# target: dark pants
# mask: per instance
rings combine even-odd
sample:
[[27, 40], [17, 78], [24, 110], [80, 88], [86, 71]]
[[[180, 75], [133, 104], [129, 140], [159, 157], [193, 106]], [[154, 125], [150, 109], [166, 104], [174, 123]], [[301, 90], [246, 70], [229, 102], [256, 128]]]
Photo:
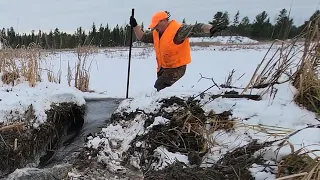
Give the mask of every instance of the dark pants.
[[154, 86], [157, 90], [158, 91], [159, 91], [167, 87], [169, 87], [171, 86], [181, 78], [183, 77], [186, 71], [186, 65], [176, 68], [161, 68], [157, 74], [157, 79]]

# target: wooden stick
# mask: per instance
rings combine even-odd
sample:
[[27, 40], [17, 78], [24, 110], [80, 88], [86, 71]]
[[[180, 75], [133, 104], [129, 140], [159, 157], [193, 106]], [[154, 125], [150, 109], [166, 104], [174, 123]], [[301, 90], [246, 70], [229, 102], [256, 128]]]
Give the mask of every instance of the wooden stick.
[[20, 128], [16, 126], [22, 126], [26, 123], [23, 122], [21, 123], [13, 124], [5, 126], [0, 128], [0, 132], [6, 130], [13, 128]]
[[275, 179], [276, 180], [285, 180], [291, 178], [302, 176], [309, 174], [307, 172], [303, 172], [303, 173], [296, 174], [283, 177]]

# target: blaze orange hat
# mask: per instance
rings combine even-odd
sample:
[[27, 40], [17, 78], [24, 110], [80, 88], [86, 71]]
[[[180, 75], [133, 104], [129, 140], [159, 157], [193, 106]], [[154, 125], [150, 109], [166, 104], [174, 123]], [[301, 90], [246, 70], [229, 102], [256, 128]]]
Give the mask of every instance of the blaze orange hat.
[[168, 18], [168, 14], [164, 11], [158, 11], [160, 12], [156, 12], [152, 17], [152, 20], [150, 26], [149, 24], [149, 28], [154, 28], [159, 22], [160, 21], [164, 19]]

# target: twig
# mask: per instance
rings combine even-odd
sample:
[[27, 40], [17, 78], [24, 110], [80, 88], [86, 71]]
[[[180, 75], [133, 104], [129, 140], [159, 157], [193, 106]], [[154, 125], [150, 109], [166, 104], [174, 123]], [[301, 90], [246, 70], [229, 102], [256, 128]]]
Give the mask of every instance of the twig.
[[296, 174], [283, 177], [275, 179], [276, 180], [283, 180], [290, 179], [296, 177], [303, 176], [309, 174], [307, 172], [303, 172], [303, 173]]
[[215, 86], [217, 85], [213, 85], [211, 86], [197, 95], [191, 98], [191, 100], [193, 100], [198, 97], [205, 93], [205, 92], [209, 90]]
[[4, 143], [6, 147], [9, 147], [6, 143], [4, 139], [0, 133], [0, 137], [3, 142]]
[[207, 79], [212, 81], [215, 86], [220, 90], [220, 88], [217, 84], [213, 79], [214, 78], [210, 78], [202, 76], [202, 75], [203, 74], [199, 73], [201, 77], [200, 78], [198, 81], [199, 82], [203, 79]]

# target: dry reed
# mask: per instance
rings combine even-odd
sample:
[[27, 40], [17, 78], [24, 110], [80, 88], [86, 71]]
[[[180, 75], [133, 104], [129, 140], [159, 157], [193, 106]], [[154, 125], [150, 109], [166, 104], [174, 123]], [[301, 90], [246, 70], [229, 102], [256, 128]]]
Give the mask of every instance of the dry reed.
[[36, 85], [36, 82], [40, 81], [40, 66], [41, 52], [41, 48], [36, 44], [32, 43], [27, 47], [23, 47], [15, 49], [11, 48], [7, 48], [0, 51], [0, 71], [2, 74], [2, 79], [3, 83], [7, 84], [11, 83], [14, 85], [19, 82], [19, 78], [23, 78], [22, 80], [28, 81], [30, 86], [33, 87]]
[[[319, 179], [320, 175], [320, 164], [319, 160], [315, 158], [311, 158], [309, 154], [311, 154], [316, 151], [320, 151], [319, 150], [309, 151], [304, 148], [301, 148], [297, 150], [295, 150], [293, 145], [288, 142], [287, 142], [290, 146], [292, 152], [288, 155], [283, 158], [278, 164], [278, 172], [276, 176], [278, 180], [308, 180]], [[279, 151], [281, 148], [280, 146]]]
[[71, 85], [71, 81], [74, 80], [74, 87], [84, 92], [87, 92], [91, 90], [89, 90], [90, 72], [92, 61], [92, 59], [89, 63], [89, 57], [95, 53], [97, 53], [97, 48], [93, 46], [78, 46], [76, 50], [77, 57], [77, 61], [75, 65], [74, 72], [74, 78], [72, 78], [72, 69], [68, 61], [68, 75], [67, 73], [68, 83], [70, 87]]
[[[320, 36], [319, 29], [320, 17], [318, 16], [309, 22], [309, 23], [301, 33], [290, 41], [291, 42], [275, 40], [261, 62], [257, 67], [248, 84], [245, 88], [242, 93], [246, 92], [250, 89], [262, 89], [261, 94], [263, 95], [270, 91], [270, 98], [277, 88], [273, 87], [278, 84], [289, 83], [293, 85], [296, 89], [296, 91], [294, 99], [296, 103], [305, 107], [309, 110], [314, 112], [320, 115], [320, 82], [318, 73], [320, 62]], [[298, 180], [303, 180], [320, 179], [320, 161], [316, 158], [311, 158], [309, 155], [310, 151], [302, 152], [305, 148], [295, 151], [294, 146], [288, 142], [289, 145], [292, 151], [288, 156], [284, 157], [278, 165], [278, 169], [277, 180], [289, 180], [293, 179]], [[276, 41], [281, 43], [274, 52], [271, 51], [271, 47], [275, 46]], [[287, 135], [290, 131], [285, 130], [281, 135]], [[304, 42], [299, 41], [304, 38]]]
[[319, 106], [320, 104], [320, 83], [318, 71], [319, 71], [320, 59], [320, 36], [319, 29], [320, 17], [318, 16], [309, 23], [305, 30], [305, 38], [304, 49], [300, 64], [294, 78], [293, 85], [298, 89], [298, 93], [295, 96], [295, 101], [299, 104], [303, 105], [309, 110], [317, 113], [318, 115], [320, 112]]

